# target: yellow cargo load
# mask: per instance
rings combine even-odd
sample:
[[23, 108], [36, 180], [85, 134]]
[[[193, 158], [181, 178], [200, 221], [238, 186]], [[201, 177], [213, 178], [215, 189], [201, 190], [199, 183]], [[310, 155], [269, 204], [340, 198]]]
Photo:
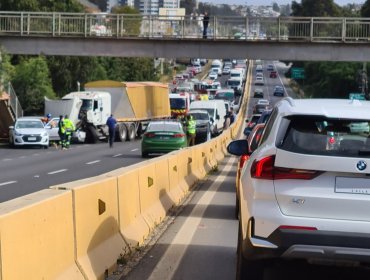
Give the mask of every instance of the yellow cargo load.
[[169, 89], [167, 84], [156, 82], [121, 82], [109, 80], [103, 80], [99, 81], [89, 82], [85, 84], [85, 91], [103, 91], [111, 93], [111, 105], [112, 103], [111, 111], [117, 120], [121, 122], [146, 120], [155, 119], [166, 118], [171, 116], [169, 100]]

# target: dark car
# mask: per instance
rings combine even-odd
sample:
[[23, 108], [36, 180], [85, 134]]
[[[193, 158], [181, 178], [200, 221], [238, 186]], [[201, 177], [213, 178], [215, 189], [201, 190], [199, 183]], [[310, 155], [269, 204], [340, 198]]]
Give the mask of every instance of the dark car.
[[277, 78], [277, 72], [275, 71], [271, 71], [269, 75], [270, 78]]
[[211, 125], [212, 123], [211, 118], [207, 110], [191, 110], [189, 113], [193, 118], [196, 122], [196, 138], [195, 140], [196, 144], [202, 143], [210, 140], [211, 138]]
[[248, 137], [253, 128], [257, 123], [257, 122], [259, 119], [261, 115], [262, 114], [253, 114], [250, 119], [250, 120], [246, 119], [247, 124], [245, 128], [243, 134], [244, 132], [244, 135]]
[[261, 88], [255, 88], [254, 93], [254, 98], [263, 98], [264, 96], [263, 89]]
[[285, 91], [283, 87], [281, 86], [275, 86], [273, 93], [274, 96], [282, 96], [282, 98], [285, 94]]

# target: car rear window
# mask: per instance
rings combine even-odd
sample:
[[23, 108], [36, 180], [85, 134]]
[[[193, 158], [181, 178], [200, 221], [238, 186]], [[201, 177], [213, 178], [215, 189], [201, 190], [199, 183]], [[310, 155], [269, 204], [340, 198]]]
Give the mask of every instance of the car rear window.
[[282, 142], [278, 144], [278, 148], [297, 153], [346, 157], [370, 157], [370, 120], [362, 120], [342, 119], [328, 118], [317, 116], [288, 116], [289, 124]]
[[180, 130], [180, 126], [179, 124], [175, 122], [171, 123], [167, 123], [159, 122], [157, 123], [150, 123], [147, 129], [147, 131], [172, 131], [170, 132], [178, 131]]

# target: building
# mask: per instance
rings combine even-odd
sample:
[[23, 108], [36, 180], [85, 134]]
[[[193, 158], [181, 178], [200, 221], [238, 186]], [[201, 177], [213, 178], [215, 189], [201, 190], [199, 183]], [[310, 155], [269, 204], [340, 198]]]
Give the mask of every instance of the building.
[[180, 7], [180, 0], [140, 0], [135, 3], [135, 7], [141, 12], [139, 13], [145, 14], [158, 15], [159, 13], [159, 9], [161, 8], [172, 9], [176, 9]]

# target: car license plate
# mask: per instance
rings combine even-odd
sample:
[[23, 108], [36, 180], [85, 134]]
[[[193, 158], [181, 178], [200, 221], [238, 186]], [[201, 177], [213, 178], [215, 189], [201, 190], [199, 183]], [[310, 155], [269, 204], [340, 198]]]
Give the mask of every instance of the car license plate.
[[28, 141], [36, 141], [36, 137], [28, 137]]
[[166, 136], [161, 136], [160, 139], [162, 140], [166, 140], [170, 139], [170, 137]]
[[335, 192], [340, 193], [359, 194], [370, 195], [370, 177], [369, 179], [363, 178], [358, 178], [340, 177], [336, 177], [335, 186]]

